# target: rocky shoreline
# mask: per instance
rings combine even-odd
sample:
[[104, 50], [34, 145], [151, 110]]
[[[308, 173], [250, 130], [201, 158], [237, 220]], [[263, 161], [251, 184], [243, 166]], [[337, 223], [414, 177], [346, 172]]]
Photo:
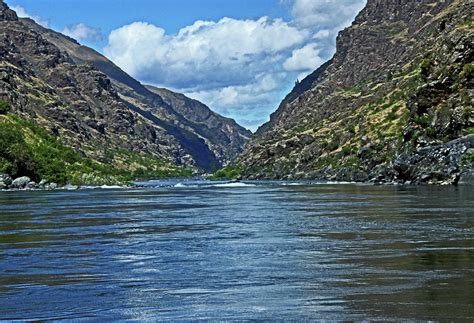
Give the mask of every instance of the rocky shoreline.
[[9, 174], [0, 174], [0, 190], [24, 190], [28, 189], [31, 190], [36, 189], [53, 190], [58, 188], [58, 184], [49, 181], [45, 179], [41, 180], [38, 184], [27, 176], [18, 177], [13, 179]]
[[47, 191], [58, 190], [75, 190], [97, 188], [101, 188], [105, 189], [110, 188], [122, 188], [139, 187], [132, 185], [71, 185], [73, 184], [60, 185], [56, 183], [44, 179], [37, 183], [30, 178], [26, 176], [19, 177], [13, 178], [8, 174], [0, 174], [0, 191], [32, 191], [43, 190]]
[[[408, 185], [412, 184], [445, 185], [474, 185], [474, 162], [472, 158], [474, 155], [474, 135], [470, 135], [442, 144], [437, 144], [422, 146], [414, 150], [401, 153], [391, 163], [383, 165], [371, 165], [371, 168], [357, 170], [351, 169], [344, 169], [336, 170], [326, 169], [318, 175], [325, 179], [341, 181], [347, 181], [366, 182], [378, 184], [403, 184]], [[363, 159], [363, 154], [359, 154], [359, 158]]]
[[445, 143], [427, 143], [414, 149], [407, 147], [390, 162], [381, 164], [374, 163], [373, 156], [377, 152], [369, 145], [364, 147], [357, 153], [360, 163], [359, 167], [349, 167], [335, 168], [330, 165], [317, 170], [309, 168], [304, 171], [294, 170], [289, 172], [285, 167], [279, 168], [275, 164], [271, 176], [265, 172], [252, 172], [243, 174], [242, 179], [259, 180], [309, 180], [343, 182], [371, 183], [378, 185], [392, 185], [396, 184], [403, 185], [474, 185], [474, 133]]

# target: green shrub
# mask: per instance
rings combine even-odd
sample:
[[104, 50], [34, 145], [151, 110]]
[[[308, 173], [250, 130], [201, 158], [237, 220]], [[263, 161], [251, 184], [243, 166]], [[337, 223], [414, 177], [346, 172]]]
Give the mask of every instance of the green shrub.
[[435, 138], [437, 137], [438, 133], [437, 129], [433, 127], [429, 127], [426, 129], [426, 133], [428, 137]]
[[353, 124], [351, 126], [350, 124], [347, 128], [347, 131], [352, 134], [355, 134], [356, 132], [356, 128], [354, 124]]
[[433, 68], [434, 63], [431, 57], [426, 57], [428, 58], [423, 59], [420, 65], [420, 70], [421, 70], [420, 74], [425, 78], [429, 76], [431, 72], [432, 66]]
[[329, 151], [333, 151], [339, 148], [339, 142], [335, 140], [334, 141], [328, 142], [326, 148]]
[[211, 177], [210, 175], [210, 179], [216, 180], [223, 179], [236, 179], [240, 177], [241, 175], [242, 169], [238, 166], [228, 166], [216, 171]]
[[2, 161], [2, 171], [11, 174], [12, 176], [23, 175], [30, 176], [34, 175], [35, 164], [32, 158], [32, 154], [31, 149], [27, 146], [20, 126], [13, 124], [0, 123], [0, 157]]
[[353, 152], [353, 148], [350, 146], [344, 146], [342, 149], [343, 156], [347, 156], [352, 154]]
[[7, 102], [0, 100], [0, 114], [4, 114], [8, 113], [11, 109], [9, 104]]
[[392, 111], [390, 111], [387, 116], [387, 118], [389, 121], [393, 121], [397, 119], [397, 117], [396, 112]]
[[474, 80], [474, 64], [465, 64], [459, 76], [460, 80], [470, 85], [473, 85], [474, 83], [473, 78]]
[[426, 114], [423, 115], [419, 116], [418, 116], [414, 118], [414, 122], [419, 125], [423, 127], [426, 127], [430, 125], [431, 123], [431, 119], [432, 119], [430, 115]]

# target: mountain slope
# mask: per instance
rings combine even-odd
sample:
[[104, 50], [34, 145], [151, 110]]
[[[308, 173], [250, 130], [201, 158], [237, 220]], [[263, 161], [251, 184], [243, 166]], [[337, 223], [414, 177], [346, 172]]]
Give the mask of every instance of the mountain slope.
[[[149, 90], [124, 72], [103, 56], [89, 48], [82, 46], [70, 38], [42, 27], [29, 19], [20, 19], [1, 1], [0, 6], [0, 89], [0, 99], [9, 103], [14, 114], [33, 121], [84, 155], [95, 160], [106, 160], [114, 151], [122, 149], [168, 161], [178, 165], [194, 166], [207, 170], [212, 170], [229, 161], [241, 150], [249, 132], [231, 120], [214, 114], [220, 123], [218, 127], [201, 122], [195, 122], [164, 101], [161, 96]], [[219, 136], [206, 136], [212, 132], [220, 132]]]
[[[200, 126], [200, 133], [206, 140], [206, 141], [218, 158], [226, 164], [236, 158], [242, 151], [245, 144], [253, 134], [249, 130], [243, 129], [232, 119], [225, 118], [212, 111], [205, 105], [197, 100], [191, 99], [182, 94], [176, 93], [164, 88], [159, 88], [148, 85], [145, 87], [152, 92], [158, 94], [164, 101], [167, 104], [189, 121]], [[214, 143], [223, 143], [218, 145]]]
[[[41, 33], [41, 35], [71, 57], [76, 64], [90, 64], [105, 74], [111, 79], [114, 86], [123, 99], [134, 105], [138, 104], [141, 109], [151, 112], [162, 119], [171, 121], [172, 125], [179, 121], [179, 127], [172, 132], [183, 128], [203, 139], [207, 147], [215, 156], [219, 164], [226, 164], [235, 158], [242, 150], [247, 140], [251, 136], [251, 132], [237, 124], [234, 120], [223, 117], [213, 112], [205, 105], [197, 101], [187, 98], [181, 94], [164, 89], [159, 90], [151, 86], [145, 86], [127, 74], [105, 57], [92, 49], [81, 45], [74, 40], [57, 32], [47, 29], [37, 24], [32, 19], [20, 19], [25, 24]], [[178, 100], [164, 100], [171, 95], [182, 98]], [[203, 114], [207, 116], [208, 120], [202, 119]]]
[[295, 87], [272, 116], [270, 122], [261, 127], [238, 161], [246, 178], [302, 178], [441, 183], [455, 183], [472, 168], [474, 120], [473, 99], [473, 2], [465, 0], [436, 1], [432, 0], [411, 1], [407, 0], [370, 0], [351, 26], [339, 34], [336, 53], [332, 59]]

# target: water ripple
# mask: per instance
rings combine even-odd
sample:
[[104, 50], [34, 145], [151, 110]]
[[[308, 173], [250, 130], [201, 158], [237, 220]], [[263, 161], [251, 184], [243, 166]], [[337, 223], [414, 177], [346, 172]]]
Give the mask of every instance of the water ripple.
[[171, 181], [144, 182], [144, 189], [94, 189], [75, 191], [31, 192], [0, 192], [0, 319], [43, 320], [72, 319], [111, 320], [275, 320], [311, 320], [318, 319], [341, 320], [474, 320], [474, 189], [467, 187], [376, 187], [367, 185], [290, 182], [213, 183], [198, 181]]

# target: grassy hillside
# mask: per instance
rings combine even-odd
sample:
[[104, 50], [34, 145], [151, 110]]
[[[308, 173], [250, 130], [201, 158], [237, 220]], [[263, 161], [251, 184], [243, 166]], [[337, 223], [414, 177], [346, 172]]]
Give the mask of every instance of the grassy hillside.
[[65, 146], [55, 138], [50, 135], [42, 128], [29, 121], [7, 113], [8, 109], [6, 104], [2, 103], [0, 107], [0, 173], [7, 173], [13, 176], [28, 176], [37, 181], [44, 179], [61, 184], [69, 183], [76, 184], [123, 184], [135, 179], [140, 178], [185, 177], [192, 174], [191, 169], [181, 168], [164, 161], [144, 155], [123, 150], [106, 151], [104, 160], [98, 161], [87, 158], [74, 150]]

